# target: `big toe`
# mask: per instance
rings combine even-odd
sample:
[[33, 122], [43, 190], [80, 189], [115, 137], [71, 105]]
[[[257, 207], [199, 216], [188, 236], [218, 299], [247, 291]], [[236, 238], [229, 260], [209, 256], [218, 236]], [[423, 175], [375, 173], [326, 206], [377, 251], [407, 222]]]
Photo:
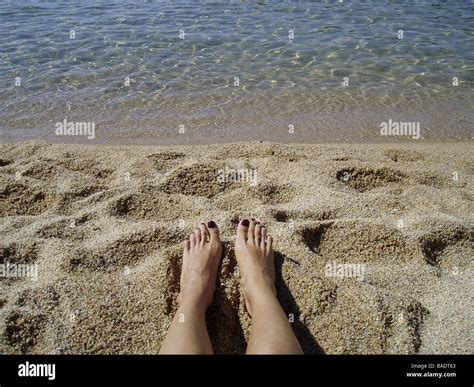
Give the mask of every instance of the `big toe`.
[[250, 222], [248, 219], [244, 219], [242, 220], [241, 220], [237, 227], [237, 238], [239, 238], [245, 240], [247, 239], [248, 235], [249, 228]]
[[207, 227], [209, 234], [211, 243], [213, 241], [219, 241], [219, 229], [217, 225], [214, 221], [213, 222], [212, 220], [207, 223]]

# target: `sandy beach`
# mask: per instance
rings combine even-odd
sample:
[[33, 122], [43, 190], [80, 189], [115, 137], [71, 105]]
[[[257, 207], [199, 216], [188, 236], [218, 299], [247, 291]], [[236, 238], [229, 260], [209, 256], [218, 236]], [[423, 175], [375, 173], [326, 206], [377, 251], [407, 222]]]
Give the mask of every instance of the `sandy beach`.
[[243, 143], [216, 145], [127, 147], [72, 145], [52, 145], [36, 141], [0, 145], [1, 263], [31, 268], [24, 279], [6, 274], [0, 280], [0, 353], [157, 354], [177, 306], [182, 241], [200, 221], [213, 220], [219, 225], [225, 248], [214, 303], [208, 311], [208, 327], [216, 353], [244, 353], [251, 321], [245, 309], [233, 248], [236, 224], [244, 217], [256, 217], [266, 224], [275, 241], [278, 296], [306, 353], [353, 354], [474, 353], [473, 327], [474, 149], [471, 142], [406, 143], [394, 144], [307, 144]]

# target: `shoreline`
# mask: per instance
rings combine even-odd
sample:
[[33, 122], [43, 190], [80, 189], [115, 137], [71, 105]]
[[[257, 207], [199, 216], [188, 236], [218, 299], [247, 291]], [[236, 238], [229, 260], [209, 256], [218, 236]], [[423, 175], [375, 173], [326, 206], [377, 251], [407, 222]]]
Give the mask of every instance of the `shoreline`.
[[75, 136], [66, 138], [73, 139], [77, 141], [66, 142], [50, 141], [59, 137], [51, 135], [48, 139], [42, 138], [21, 139], [10, 141], [5, 141], [3, 137], [0, 145], [11, 145], [20, 144], [28, 142], [41, 142], [52, 145], [90, 146], [121, 147], [164, 147], [187, 146], [221, 145], [236, 144], [264, 144], [287, 145], [352, 145], [377, 145], [381, 146], [390, 145], [405, 145], [412, 144], [416, 146], [424, 144], [440, 144], [444, 143], [448, 144], [469, 143], [474, 141], [474, 136], [459, 138], [453, 137], [412, 139], [400, 136], [370, 137], [354, 139], [349, 138], [345, 141], [337, 140], [313, 140], [301, 139], [290, 141], [291, 140], [271, 139], [222, 139], [222, 141], [217, 141], [197, 142], [195, 138], [185, 140], [178, 142], [171, 140], [164, 142], [150, 142], [148, 137], [140, 138], [140, 142], [136, 140], [134, 142], [129, 138], [112, 141], [98, 138], [94, 140], [84, 140]]

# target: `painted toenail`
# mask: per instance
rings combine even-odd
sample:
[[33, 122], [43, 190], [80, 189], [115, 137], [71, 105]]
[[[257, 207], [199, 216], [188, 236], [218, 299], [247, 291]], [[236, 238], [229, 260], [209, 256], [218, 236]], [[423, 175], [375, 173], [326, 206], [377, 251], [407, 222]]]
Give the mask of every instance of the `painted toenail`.
[[253, 218], [250, 219], [253, 221], [255, 221], [255, 219]]
[[248, 227], [250, 222], [249, 221], [248, 219], [244, 219], [241, 221], [241, 225], [245, 227]]
[[215, 222], [211, 220], [211, 221], [208, 222], [208, 227], [211, 228], [216, 228], [217, 226]]

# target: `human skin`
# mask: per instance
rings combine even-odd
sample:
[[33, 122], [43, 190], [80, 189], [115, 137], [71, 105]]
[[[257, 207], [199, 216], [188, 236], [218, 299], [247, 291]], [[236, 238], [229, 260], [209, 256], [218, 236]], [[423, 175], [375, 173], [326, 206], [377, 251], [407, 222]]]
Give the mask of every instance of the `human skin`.
[[[241, 278], [241, 285], [245, 297], [247, 310], [252, 318], [252, 326], [246, 354], [302, 354], [301, 347], [292, 330], [288, 320], [276, 296], [274, 258], [272, 237], [266, 233], [266, 227], [254, 219], [244, 219], [238, 224], [235, 248], [235, 252]], [[179, 306], [160, 349], [160, 354], [212, 354], [213, 351], [206, 325], [205, 312], [212, 302], [216, 284], [217, 271], [222, 255], [222, 246], [217, 225], [211, 220], [206, 226], [203, 222], [189, 237], [184, 243], [183, 262], [180, 284]]]

